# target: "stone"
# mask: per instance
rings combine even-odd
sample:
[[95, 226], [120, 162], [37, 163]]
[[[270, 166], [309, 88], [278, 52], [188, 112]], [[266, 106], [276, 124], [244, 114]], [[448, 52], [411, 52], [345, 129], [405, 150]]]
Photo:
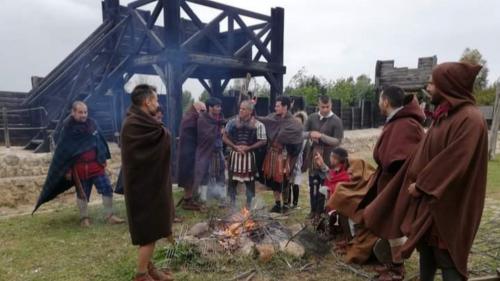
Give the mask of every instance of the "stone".
[[243, 241], [241, 242], [242, 244], [241, 248], [238, 251], [238, 253], [243, 256], [253, 256], [255, 253], [256, 247], [255, 243], [250, 240], [245, 240], [243, 243]]
[[291, 235], [294, 236], [303, 229], [304, 225], [300, 223], [298, 223], [291, 225], [289, 228], [290, 232], [291, 230]]
[[17, 156], [15, 155], [8, 155], [4, 157], [4, 161], [7, 165], [11, 166], [15, 166], [19, 164], [20, 160], [21, 159]]
[[188, 234], [192, 236], [199, 237], [208, 232], [209, 231], [209, 227], [208, 223], [204, 222], [200, 222], [202, 223], [198, 223], [192, 226], [188, 233]]
[[257, 249], [259, 262], [265, 263], [270, 261], [274, 255], [275, 254], [275, 250], [273, 245], [271, 244], [259, 244], [261, 245], [257, 245], [256, 248]]
[[293, 241], [287, 242], [289, 241], [281, 241], [280, 244], [280, 251], [284, 252], [284, 253], [288, 254], [297, 258], [302, 258], [305, 254], [305, 250], [303, 246]]

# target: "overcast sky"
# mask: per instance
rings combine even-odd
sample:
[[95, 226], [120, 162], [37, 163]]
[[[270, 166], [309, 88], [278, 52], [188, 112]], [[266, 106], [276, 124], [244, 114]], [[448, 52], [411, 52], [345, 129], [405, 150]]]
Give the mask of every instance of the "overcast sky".
[[[418, 57], [437, 55], [439, 62], [458, 60], [465, 47], [477, 48], [488, 62], [490, 83], [500, 76], [500, 0], [418, 0], [413, 1], [389, 0], [249, 0], [220, 0], [227, 4], [268, 14], [271, 7], [279, 6], [285, 8], [285, 63], [287, 70], [285, 84], [303, 66], [311, 74], [315, 74], [329, 80], [344, 77], [366, 74], [373, 79], [376, 60], [394, 59], [396, 66], [416, 67]], [[0, 0], [0, 90], [25, 91], [30, 89], [30, 75], [44, 76], [62, 60], [101, 23], [101, 3], [97, 0]], [[202, 88], [191, 81], [183, 87], [198, 94]], [[211, 11], [200, 11], [203, 19], [212, 17]], [[122, 0], [121, 3], [131, 2]]]

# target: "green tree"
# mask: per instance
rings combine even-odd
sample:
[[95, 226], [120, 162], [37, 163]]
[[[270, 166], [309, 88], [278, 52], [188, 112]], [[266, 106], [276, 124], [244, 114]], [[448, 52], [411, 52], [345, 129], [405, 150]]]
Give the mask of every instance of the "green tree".
[[354, 94], [355, 98], [357, 101], [366, 100], [373, 100], [375, 97], [375, 93], [374, 84], [371, 83], [371, 80], [367, 75], [363, 74], [359, 76], [358, 76], [354, 85]]
[[308, 75], [305, 68], [301, 68], [291, 79], [289, 85], [285, 89], [284, 94], [292, 96], [303, 96], [305, 101], [309, 105], [317, 105], [318, 97], [322, 94], [327, 94], [327, 84], [323, 78], [313, 75]]
[[474, 84], [474, 88], [475, 92], [477, 92], [486, 89], [488, 85], [488, 79], [487, 81], [489, 70], [487, 66], [487, 61], [483, 57], [479, 50], [475, 49], [466, 48], [463, 53], [460, 59], [461, 62], [467, 62], [472, 64], [479, 65], [483, 66], [476, 79]]
[[182, 94], [182, 107], [184, 113], [192, 104], [193, 104], [194, 100], [190, 91], [185, 90]]
[[328, 88], [327, 94], [333, 99], [339, 99], [343, 105], [348, 106], [352, 105], [356, 102], [355, 90], [355, 86], [354, 79], [351, 77], [346, 78], [342, 78], [338, 79], [334, 82], [331, 82]]
[[204, 102], [206, 102], [210, 96], [210, 95], [205, 89], [200, 96], [199, 99], [199, 101]]

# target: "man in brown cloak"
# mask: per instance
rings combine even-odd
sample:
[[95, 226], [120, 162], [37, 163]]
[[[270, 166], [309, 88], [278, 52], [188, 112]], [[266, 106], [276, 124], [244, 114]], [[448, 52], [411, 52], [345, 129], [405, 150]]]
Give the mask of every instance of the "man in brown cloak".
[[197, 123], [197, 138], [196, 159], [194, 167], [194, 189], [199, 190], [201, 200], [206, 201], [213, 199], [217, 200], [221, 205], [225, 199], [225, 165], [223, 151], [222, 128], [223, 130], [222, 100], [211, 96], [206, 102], [208, 112], [200, 114]]
[[[270, 211], [278, 213], [283, 212], [281, 203], [283, 191], [288, 185], [291, 169], [295, 166], [295, 161], [302, 148], [303, 138], [303, 131], [302, 124], [294, 118], [290, 111], [291, 101], [289, 97], [285, 96], [280, 96], [276, 99], [275, 112], [265, 117], [256, 118], [265, 125], [268, 141], [267, 151], [263, 165], [263, 173], [267, 186], [271, 187], [274, 193], [275, 204]], [[282, 198], [284, 203], [286, 198]]]
[[[369, 184], [369, 190], [363, 201], [360, 205], [362, 209], [380, 193], [399, 170], [405, 161], [417, 147], [424, 136], [424, 131], [421, 124], [425, 120], [425, 116], [417, 101], [413, 95], [406, 96], [404, 90], [396, 86], [389, 86], [381, 92], [379, 99], [379, 107], [381, 112], [386, 118], [386, 122], [374, 149], [373, 157], [378, 166], [375, 174]], [[383, 280], [402, 279], [404, 276], [404, 269], [403, 260], [396, 254], [396, 250], [404, 242], [404, 238], [389, 240], [393, 254], [393, 259], [392, 264], [377, 268], [380, 273], [377, 280]]]
[[133, 280], [140, 281], [165, 280], [173, 280], [171, 273], [166, 270], [156, 269], [151, 262], [156, 240], [172, 236], [172, 225], [174, 213], [172, 191], [170, 175], [170, 133], [159, 121], [154, 118], [159, 106], [155, 88], [148, 85], [139, 85], [132, 91], [132, 105], [128, 112], [121, 131], [122, 141], [121, 150], [125, 200], [131, 237], [133, 245], [139, 245], [137, 274]]
[[186, 210], [193, 210], [200, 211], [200, 204], [196, 203], [193, 196], [195, 192], [193, 189], [193, 172], [192, 170], [195, 164], [195, 159], [197, 143], [197, 123], [199, 114], [206, 111], [205, 103], [200, 102], [195, 102], [184, 115], [181, 121], [178, 148], [177, 181], [179, 186], [184, 188], [184, 195], [182, 201], [182, 208]]
[[405, 163], [400, 171], [370, 205], [364, 211], [364, 222], [375, 234], [387, 239], [393, 239], [406, 235], [408, 239], [401, 248], [401, 257], [408, 258], [416, 247], [420, 253], [420, 281], [434, 280], [436, 268], [441, 268], [443, 280], [467, 280], [467, 259], [479, 226], [484, 205], [487, 169], [487, 125], [482, 114], [475, 105], [475, 101], [472, 94], [474, 80], [482, 67], [463, 63], [442, 63], [434, 69], [427, 89], [431, 96], [432, 102], [436, 106], [431, 127], [413, 155]]

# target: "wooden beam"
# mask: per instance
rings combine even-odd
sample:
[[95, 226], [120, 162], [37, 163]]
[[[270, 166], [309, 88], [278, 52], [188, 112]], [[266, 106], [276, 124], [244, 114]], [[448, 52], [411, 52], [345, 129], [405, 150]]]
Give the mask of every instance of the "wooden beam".
[[[204, 30], [206, 28], [203, 23], [189, 6], [185, 1], [182, 1], [181, 6], [188, 16], [190, 17], [193, 22], [200, 30]], [[223, 54], [228, 54], [228, 52], [215, 36], [212, 34], [212, 30], [208, 29], [206, 34], [205, 34], [222, 53]], [[225, 16], [228, 14], [224, 12], [223, 13], [218, 16], [224, 15]], [[213, 21], [211, 23], [215, 21], [213, 19]]]
[[133, 9], [137, 8], [141, 6], [143, 6], [152, 2], [156, 1], [158, 0], [137, 0], [130, 3], [129, 3], [127, 7]]
[[232, 79], [228, 78], [224, 80], [221, 87], [222, 88], [222, 92], [224, 92], [228, 85], [231, 80]]
[[203, 79], [198, 79], [200, 83], [209, 94], [212, 95], [212, 90], [207, 82]]
[[284, 74], [287, 69], [283, 66], [272, 63], [258, 62], [253, 62], [242, 59], [224, 56], [195, 53], [188, 53], [180, 51], [166, 49], [166, 50], [154, 55], [135, 55], [132, 61], [132, 66], [137, 67], [148, 65], [155, 63], [161, 64], [170, 61], [176, 61], [182, 63], [186, 63], [210, 66], [216, 67], [237, 69], [249, 72], [264, 72]]
[[237, 14], [265, 21], [270, 21], [271, 17], [270, 17], [266, 15], [242, 9], [212, 1], [206, 0], [187, 0], [185, 1], [205, 6], [222, 10], [226, 11], [230, 11]]
[[268, 48], [265, 48], [260, 40], [255, 34], [252, 30], [248, 29], [248, 28], [244, 22], [239, 15], [236, 15], [235, 18], [236, 21], [240, 26], [250, 37], [254, 44], [263, 54], [267, 61], [271, 61], [271, 55], [267, 49]]
[[165, 45], [163, 41], [150, 29], [148, 27], [147, 23], [137, 10], [132, 10], [131, 13], [134, 17], [141, 25], [145, 31], [145, 35], [148, 37], [161, 49], [165, 48]]
[[[223, 12], [198, 31], [181, 44], [181, 48], [188, 48], [200, 40], [205, 36], [210, 37], [208, 34], [212, 32], [212, 28], [220, 23], [223, 19], [227, 17], [227, 13]], [[217, 43], [221, 48], [223, 53], [227, 53], [227, 51], [218, 40], [215, 40]]]
[[[267, 33], [269, 34], [267, 35], [265, 40], [264, 40], [263, 44], [267, 49], [267, 47], [271, 41], [271, 33]], [[262, 56], [262, 54], [259, 50], [253, 60], [254, 61], [259, 61], [261, 56]]]
[[193, 64], [187, 67], [182, 74], [180, 79], [181, 83], [184, 83], [194, 72], [198, 67], [197, 65]]
[[[234, 53], [234, 56], [239, 57], [243, 55], [245, 53], [250, 50], [253, 45], [254, 45], [253, 40], [250, 40], [246, 43], [239, 49]], [[266, 26], [259, 31], [256, 36], [259, 40], [264, 34], [270, 30], [271, 26], [270, 24], [266, 24]], [[261, 53], [260, 51], [259, 49], [259, 53]]]

